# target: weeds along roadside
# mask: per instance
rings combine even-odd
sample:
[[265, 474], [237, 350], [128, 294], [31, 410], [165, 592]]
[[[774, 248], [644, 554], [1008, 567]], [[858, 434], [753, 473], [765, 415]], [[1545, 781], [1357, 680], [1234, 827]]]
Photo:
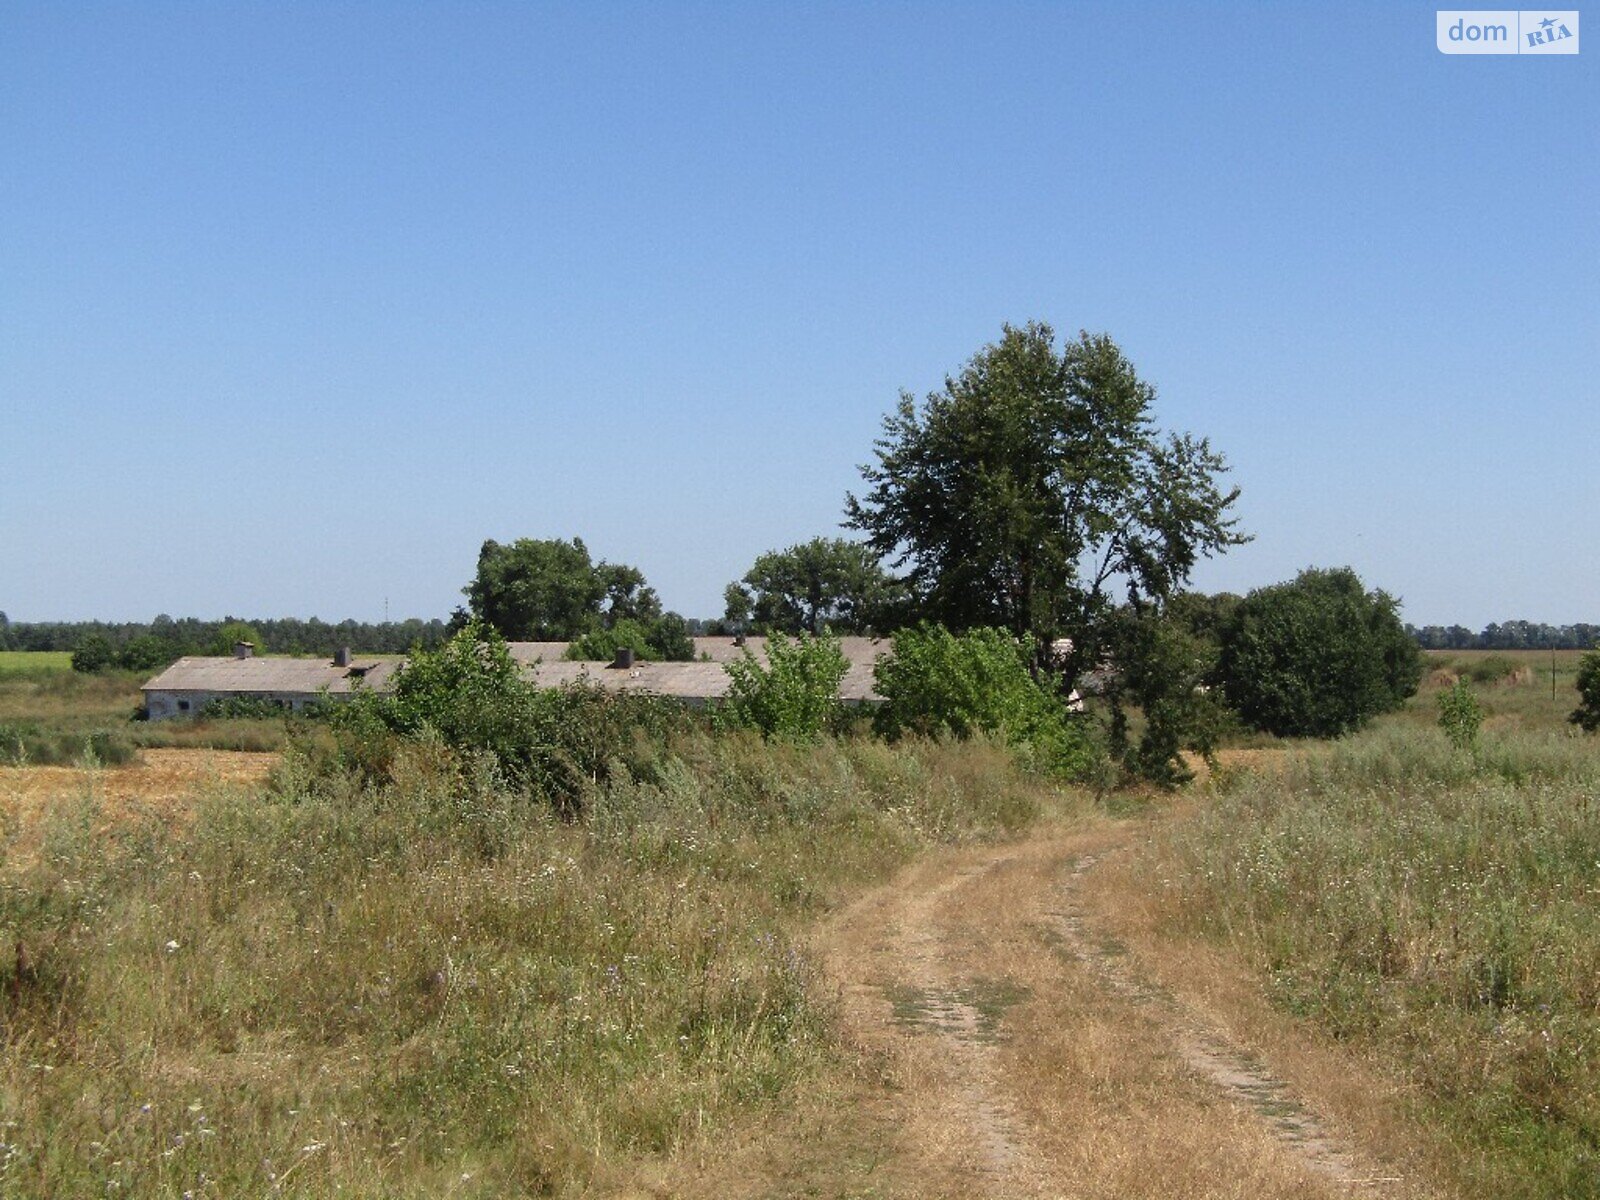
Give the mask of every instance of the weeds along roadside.
[[427, 738], [393, 746], [382, 783], [292, 753], [266, 793], [214, 789], [180, 835], [146, 824], [99, 833], [88, 808], [55, 816], [38, 860], [5, 869], [1, 961], [0, 1195], [206, 1194], [497, 1195], [577, 1192], [637, 1157], [662, 1155], [755, 1110], [823, 1069], [830, 1055], [828, 1009], [796, 930], [845, 889], [879, 879], [931, 844], [1000, 836], [1025, 827], [1057, 793], [1019, 773], [1009, 752], [982, 740], [959, 744], [828, 739], [800, 747], [686, 724], [618, 740], [570, 820], [510, 785], [493, 758], [458, 754]]
[[1135, 869], [1154, 882], [1158, 928], [1171, 937], [1201, 937], [1233, 946], [1258, 968], [1279, 1007], [1313, 1021], [1415, 1084], [1428, 1109], [1419, 1116], [1453, 1151], [1464, 1192], [1501, 1197], [1586, 1197], [1600, 1191], [1600, 745], [1565, 733], [1487, 734], [1475, 754], [1452, 749], [1440, 732], [1397, 722], [1293, 758], [1284, 771], [1222, 778], [1215, 798], [1158, 829]]

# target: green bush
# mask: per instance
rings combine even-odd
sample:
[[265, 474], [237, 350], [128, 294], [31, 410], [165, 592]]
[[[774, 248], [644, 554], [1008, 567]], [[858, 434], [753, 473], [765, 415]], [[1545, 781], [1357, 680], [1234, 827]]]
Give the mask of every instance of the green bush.
[[1025, 645], [1007, 631], [995, 628], [975, 628], [958, 636], [943, 627], [924, 623], [896, 634], [893, 654], [880, 659], [875, 669], [875, 688], [885, 701], [873, 718], [877, 733], [892, 740], [908, 734], [965, 738], [978, 734], [995, 734], [1014, 747], [1026, 749], [1041, 770], [1065, 778], [1088, 778], [1101, 758], [1087, 722], [1073, 718], [1059, 697], [1042, 687], [1030, 673]]
[[[267, 719], [285, 716], [293, 711], [288, 702], [265, 696], [239, 694], [217, 697], [207, 702], [199, 711], [198, 717], [205, 719]], [[301, 713], [310, 717], [318, 711], [315, 706], [310, 706]]]
[[1396, 600], [1382, 591], [1366, 592], [1355, 571], [1344, 569], [1304, 571], [1293, 581], [1253, 591], [1239, 606], [1223, 640], [1218, 672], [1230, 704], [1248, 724], [1280, 736], [1336, 737], [1364, 725], [1373, 715], [1399, 707], [1417, 688], [1422, 672], [1420, 651], [1399, 620]]
[[1450, 688], [1438, 695], [1439, 725], [1452, 745], [1463, 752], [1476, 746], [1483, 719], [1483, 712], [1470, 686], [1464, 681], [1459, 681]]
[[73, 670], [82, 673], [99, 673], [110, 669], [116, 665], [116, 649], [105, 635], [91, 632], [82, 639], [72, 655], [71, 662]]
[[1517, 669], [1517, 664], [1505, 655], [1491, 654], [1474, 661], [1467, 667], [1467, 675], [1473, 682], [1481, 684], [1496, 683], [1511, 676]]
[[1580, 661], [1576, 684], [1580, 697], [1580, 705], [1569, 715], [1569, 721], [1580, 726], [1584, 730], [1591, 733], [1600, 730], [1600, 650], [1585, 655]]
[[503, 639], [488, 625], [474, 618], [437, 651], [413, 651], [388, 694], [364, 692], [330, 710], [336, 743], [329, 765], [374, 783], [392, 780], [401, 742], [432, 741], [444, 748], [451, 769], [469, 773], [485, 762], [512, 790], [541, 797], [568, 815], [580, 811], [591, 788], [608, 778], [614, 760], [626, 762], [636, 734], [642, 730], [659, 735], [687, 719], [681, 706], [646, 696], [611, 692], [592, 684], [545, 690], [523, 676]]
[[812, 636], [803, 633], [792, 639], [775, 632], [766, 642], [768, 665], [764, 666], [747, 648], [741, 658], [725, 664], [730, 680], [729, 694], [717, 713], [727, 723], [759, 730], [766, 737], [802, 741], [812, 740], [836, 723], [842, 710], [837, 690], [849, 667], [837, 638], [827, 634]]
[[[1194, 777], [1182, 754], [1188, 749], [1212, 761], [1217, 744], [1238, 724], [1209, 685], [1219, 653], [1214, 638], [1197, 630], [1193, 602], [1177, 612], [1124, 608], [1109, 622], [1111, 658], [1118, 668], [1108, 673], [1103, 692], [1108, 712], [1108, 748], [1128, 775], [1172, 788]], [[1143, 717], [1136, 729], [1129, 706]]]
[[570, 643], [565, 655], [568, 660], [597, 662], [614, 660], [618, 649], [630, 648], [641, 661], [688, 661], [694, 658], [694, 647], [685, 622], [674, 612], [652, 619], [622, 618], [609, 627], [592, 630]]
[[162, 670], [181, 656], [181, 652], [172, 642], [150, 635], [141, 635], [132, 639], [116, 654], [116, 665], [122, 670], [144, 672]]

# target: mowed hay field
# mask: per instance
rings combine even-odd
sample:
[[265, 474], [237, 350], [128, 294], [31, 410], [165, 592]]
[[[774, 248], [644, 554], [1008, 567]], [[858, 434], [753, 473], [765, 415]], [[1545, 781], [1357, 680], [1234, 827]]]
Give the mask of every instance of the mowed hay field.
[[68, 810], [90, 816], [97, 828], [106, 833], [150, 818], [169, 823], [189, 820], [200, 797], [219, 788], [253, 788], [262, 783], [279, 757], [278, 753], [169, 749], [143, 750], [134, 762], [116, 766], [0, 766], [0, 827], [5, 831], [10, 859], [36, 851], [46, 824]]

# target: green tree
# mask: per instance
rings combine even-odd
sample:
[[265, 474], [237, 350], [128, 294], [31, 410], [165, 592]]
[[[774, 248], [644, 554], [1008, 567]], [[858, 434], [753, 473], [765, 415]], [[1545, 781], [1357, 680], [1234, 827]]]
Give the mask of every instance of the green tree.
[[1005, 326], [1000, 342], [986, 347], [920, 406], [905, 392], [876, 445], [877, 465], [862, 468], [870, 488], [864, 497], [847, 496], [847, 525], [865, 532], [871, 550], [905, 568], [917, 612], [956, 629], [998, 625], [1042, 648], [1063, 635], [1073, 641], [1068, 666], [1099, 663], [1108, 637], [1107, 619], [1119, 594], [1136, 603], [1162, 599], [1180, 588], [1199, 559], [1245, 541], [1229, 514], [1238, 493], [1219, 486], [1226, 463], [1202, 438], [1159, 435], [1149, 414], [1156, 395], [1109, 336], [1084, 333], [1057, 352], [1052, 327], [1034, 322], [1020, 328]]
[[836, 637], [826, 634], [815, 636], [801, 634], [792, 640], [781, 633], [773, 633], [766, 642], [766, 666], [747, 649], [741, 657], [724, 665], [730, 680], [729, 692], [720, 710], [721, 718], [733, 724], [760, 730], [766, 737], [798, 741], [814, 740], [834, 723], [842, 709], [837, 690], [849, 667]]
[[157, 636], [145, 634], [132, 639], [117, 653], [117, 664], [121, 669], [131, 671], [153, 671], [163, 669], [182, 655], [171, 642]]
[[648, 586], [642, 573], [635, 567], [601, 562], [594, 570], [604, 593], [603, 620], [609, 626], [625, 619], [647, 623], [659, 620], [663, 614], [661, 602], [655, 590]]
[[741, 583], [735, 582], [727, 585], [724, 592], [725, 606], [724, 622], [728, 628], [736, 632], [744, 632], [750, 624], [753, 614], [753, 600], [749, 593]]
[[517, 641], [567, 640], [580, 636], [594, 626], [607, 593], [608, 581], [597, 568], [582, 540], [540, 540], [523, 538], [505, 546], [487, 539], [480, 550], [475, 578], [464, 590], [472, 615], [486, 623], [506, 639]]
[[85, 673], [98, 673], [111, 669], [116, 664], [116, 649], [108, 638], [102, 633], [90, 633], [83, 637], [70, 657], [73, 671]]
[[1398, 601], [1379, 589], [1368, 593], [1353, 569], [1305, 570], [1294, 581], [1252, 591], [1239, 606], [1223, 644], [1218, 673], [1230, 704], [1252, 726], [1280, 735], [1332, 737], [1358, 728], [1376, 714], [1399, 707], [1416, 690], [1422, 674], [1421, 652], [1398, 618]]
[[221, 626], [212, 638], [209, 647], [209, 654], [216, 656], [232, 656], [238, 643], [247, 642], [253, 645], [258, 652], [264, 650], [266, 644], [259, 631], [253, 626], [245, 622], [230, 619]]
[[1576, 683], [1580, 698], [1579, 706], [1569, 715], [1569, 721], [1590, 733], [1600, 730], [1600, 652], [1585, 654], [1580, 661]]
[[819, 538], [759, 556], [740, 584], [731, 585], [725, 594], [729, 607], [725, 618], [731, 626], [753, 619], [758, 628], [788, 633], [806, 632], [815, 635], [829, 628], [838, 633], [861, 633], [889, 622], [904, 590], [880, 566], [877, 554], [865, 545], [844, 539]]
[[[868, 493], [846, 497], [847, 525], [866, 533], [868, 547], [906, 572], [913, 611], [957, 630], [996, 625], [1030, 642], [1035, 669], [1061, 672], [1063, 692], [1078, 675], [1115, 657], [1124, 670], [1145, 642], [1116, 640], [1130, 628], [1118, 616], [1119, 602], [1138, 612], [1157, 607], [1182, 587], [1199, 560], [1246, 541], [1230, 514], [1238, 493], [1221, 487], [1226, 464], [1204, 439], [1159, 433], [1150, 414], [1156, 395], [1109, 336], [1083, 333], [1057, 351], [1051, 327], [1032, 322], [1023, 328], [1009, 327], [920, 405], [905, 393], [875, 446], [877, 464], [863, 467]], [[1052, 650], [1061, 637], [1071, 642], [1064, 654]]]
[[664, 613], [658, 595], [636, 567], [593, 561], [581, 538], [569, 541], [521, 539], [507, 546], [487, 540], [480, 551], [477, 575], [464, 591], [469, 600], [470, 614], [459, 610], [451, 617], [451, 631], [463, 629], [471, 616], [483, 621], [509, 641], [572, 641], [576, 658], [609, 658], [620, 645], [632, 645], [647, 658], [685, 660], [694, 657], [685, 619], [674, 613]]

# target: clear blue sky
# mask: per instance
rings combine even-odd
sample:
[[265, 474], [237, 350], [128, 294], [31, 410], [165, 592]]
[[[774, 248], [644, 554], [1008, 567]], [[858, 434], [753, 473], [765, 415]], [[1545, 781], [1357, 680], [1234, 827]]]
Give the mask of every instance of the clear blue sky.
[[900, 388], [925, 394], [1011, 320], [1111, 332], [1158, 390], [1161, 423], [1208, 436], [1229, 457], [1253, 543], [1200, 570], [1199, 587], [1243, 591], [1314, 565], [1349, 565], [1402, 598], [1411, 621], [1600, 620], [1600, 8], [1578, 57], [1445, 57], [1435, 47], [1433, 5], [707, 5], [11, 3], [0, 9], [0, 608], [20, 620], [201, 615], [444, 616], [459, 599], [483, 538], [583, 536], [596, 555], [641, 566], [671, 608], [717, 616], [722, 588], [764, 550], [837, 530], [842, 500]]

